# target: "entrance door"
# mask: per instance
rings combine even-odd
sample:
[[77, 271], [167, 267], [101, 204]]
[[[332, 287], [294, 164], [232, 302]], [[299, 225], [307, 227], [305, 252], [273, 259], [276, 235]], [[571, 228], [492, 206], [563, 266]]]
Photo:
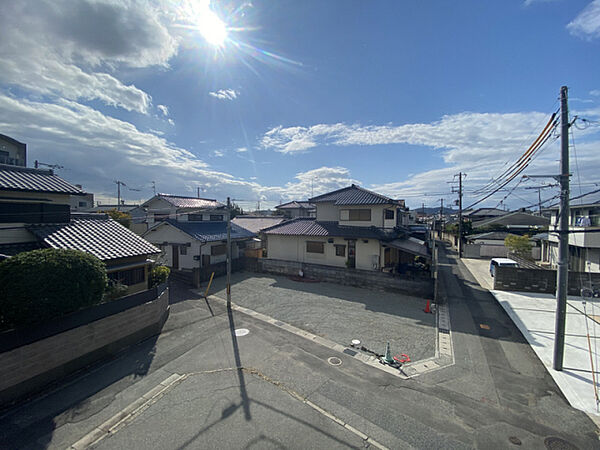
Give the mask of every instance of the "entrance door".
[[356, 241], [354, 240], [349, 240], [348, 243], [348, 255], [347, 264], [349, 268], [355, 268], [356, 264]]
[[202, 267], [206, 267], [210, 265], [210, 255], [203, 254], [202, 257]]
[[179, 246], [177, 245], [172, 245], [172, 267], [175, 271], [179, 269]]

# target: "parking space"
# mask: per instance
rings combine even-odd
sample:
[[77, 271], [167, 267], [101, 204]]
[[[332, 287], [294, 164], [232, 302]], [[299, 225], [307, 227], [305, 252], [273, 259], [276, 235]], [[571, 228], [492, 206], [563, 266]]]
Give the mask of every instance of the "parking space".
[[[359, 339], [364, 346], [379, 353], [384, 353], [386, 342], [390, 342], [392, 354], [407, 354], [414, 361], [435, 356], [435, 345], [437, 333], [434, 314], [424, 313], [425, 299], [402, 294], [370, 289], [357, 288], [329, 283], [295, 281], [284, 276], [264, 275], [243, 272], [232, 274], [232, 301], [236, 304], [248, 308], [348, 347], [353, 339]], [[226, 299], [225, 276], [214, 280], [210, 292], [220, 298]]]

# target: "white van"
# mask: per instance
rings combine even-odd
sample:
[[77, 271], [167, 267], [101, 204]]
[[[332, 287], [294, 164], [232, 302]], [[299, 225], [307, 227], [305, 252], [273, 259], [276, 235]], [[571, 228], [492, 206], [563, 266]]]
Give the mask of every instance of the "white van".
[[493, 258], [490, 262], [490, 274], [493, 278], [495, 276], [496, 268], [500, 266], [505, 267], [518, 267], [518, 263], [515, 261], [511, 259], [507, 258]]

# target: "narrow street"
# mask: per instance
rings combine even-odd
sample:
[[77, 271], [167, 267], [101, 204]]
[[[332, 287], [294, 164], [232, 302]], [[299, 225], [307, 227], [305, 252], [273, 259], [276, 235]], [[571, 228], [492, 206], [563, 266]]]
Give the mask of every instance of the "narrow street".
[[[250, 316], [227, 310], [222, 303], [197, 298], [191, 291], [175, 286], [172, 290], [171, 313], [162, 334], [121, 354], [119, 358], [105, 362], [60, 384], [44, 394], [0, 414], [0, 448], [70, 448], [82, 448], [100, 438], [94, 448], [335, 448], [360, 447], [415, 448], [557, 448], [600, 448], [596, 426], [585, 414], [570, 407], [514, 325], [488, 292], [480, 288], [453, 253], [442, 250], [440, 277], [441, 287], [450, 308], [455, 364], [405, 381]], [[340, 366], [327, 362], [330, 357], [340, 358]]]

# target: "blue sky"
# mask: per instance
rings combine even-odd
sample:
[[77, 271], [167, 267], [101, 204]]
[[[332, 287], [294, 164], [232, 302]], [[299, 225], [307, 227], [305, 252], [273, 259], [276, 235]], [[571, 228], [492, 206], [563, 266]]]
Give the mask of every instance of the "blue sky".
[[[475, 192], [526, 151], [557, 107], [560, 85], [568, 85], [571, 114], [590, 120], [572, 128], [578, 160], [572, 159], [574, 194], [594, 189], [600, 170], [600, 0], [540, 0], [488, 2], [478, 0], [365, 2], [359, 1], [161, 1], [147, 2], [98, 0], [62, 1], [26, 0], [5, 5], [0, 22], [2, 69], [0, 73], [0, 132], [28, 144], [29, 159], [65, 166], [57, 172], [68, 181], [79, 183], [103, 202], [115, 200], [117, 179], [136, 190], [123, 190], [126, 201], [143, 201], [152, 195], [152, 180], [160, 192], [192, 196], [200, 186], [203, 196], [222, 200], [229, 195], [247, 209], [260, 200], [265, 207], [356, 183], [396, 198], [405, 198], [410, 207], [453, 202], [450, 184], [455, 173], [466, 172], [466, 204], [479, 199]], [[525, 206], [538, 200], [534, 181], [516, 181], [479, 206]], [[557, 141], [547, 145], [525, 174], [557, 173], [559, 149]]]

